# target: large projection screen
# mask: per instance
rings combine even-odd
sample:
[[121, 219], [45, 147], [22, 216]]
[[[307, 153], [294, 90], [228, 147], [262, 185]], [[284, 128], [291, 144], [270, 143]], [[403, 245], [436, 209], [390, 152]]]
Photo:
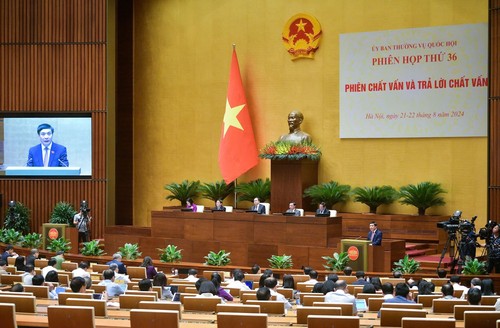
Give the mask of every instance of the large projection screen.
[[436, 137], [482, 137], [487, 135], [487, 77], [488, 37], [487, 24], [471, 24], [467, 25], [446, 26], [348, 34], [340, 34], [340, 138], [413, 138]]

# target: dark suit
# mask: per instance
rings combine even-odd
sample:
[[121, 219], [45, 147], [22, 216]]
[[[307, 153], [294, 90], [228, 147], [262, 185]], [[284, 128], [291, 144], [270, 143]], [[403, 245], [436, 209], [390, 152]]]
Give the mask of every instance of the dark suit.
[[258, 206], [252, 206], [250, 210], [255, 211], [257, 211], [258, 214], [266, 214], [265, 206], [261, 204], [256, 205]]
[[317, 209], [316, 214], [316, 215], [321, 214], [326, 214], [330, 215], [330, 211], [328, 209], [324, 208], [323, 210]]
[[294, 216], [300, 216], [300, 211], [296, 209], [295, 210], [289, 209], [285, 212], [288, 213], [294, 213]]
[[367, 237], [367, 241], [368, 240], [372, 240], [372, 244], [372, 245], [377, 246], [381, 245], [382, 240], [382, 236], [383, 234], [378, 228], [376, 231], [375, 229], [375, 234], [373, 238], [373, 241], [372, 238], [372, 231], [369, 232]]
[[[65, 146], [60, 145], [53, 142], [50, 151], [50, 158], [48, 163], [48, 167], [69, 167], [69, 162], [67, 158], [67, 151]], [[26, 165], [32, 167], [44, 167], [43, 158], [42, 147], [39, 143], [38, 145], [34, 146], [29, 149], [28, 160]]]
[[116, 260], [113, 260], [108, 262], [105, 264], [109, 265], [113, 263], [117, 264], [118, 266], [118, 273], [123, 274], [127, 274], [127, 270], [125, 265], [121, 262]]
[[225, 213], [226, 209], [224, 206], [218, 207], [217, 206], [211, 209], [214, 211], [224, 211]]

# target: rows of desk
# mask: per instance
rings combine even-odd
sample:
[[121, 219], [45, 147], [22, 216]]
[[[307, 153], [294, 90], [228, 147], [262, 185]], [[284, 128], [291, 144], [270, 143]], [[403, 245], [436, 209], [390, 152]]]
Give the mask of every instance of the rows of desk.
[[[16, 321], [18, 326], [23, 327], [48, 327], [47, 307], [50, 305], [56, 305], [58, 301], [48, 300], [37, 300], [37, 314], [20, 313], [16, 314]], [[126, 310], [121, 310], [114, 307], [108, 307], [108, 318], [95, 317], [95, 324], [97, 328], [107, 328], [130, 327], [130, 311]], [[206, 327], [215, 328], [216, 326], [217, 314], [212, 313], [192, 312], [182, 312], [182, 317], [179, 324], [181, 328], [195, 327], [202, 328]], [[297, 315], [296, 304], [292, 309], [288, 311], [287, 316], [268, 315], [268, 327], [297, 325]], [[377, 312], [366, 312], [360, 314], [360, 327], [376, 327], [380, 326], [380, 320], [377, 316]], [[454, 315], [446, 314], [435, 314], [429, 313], [426, 318], [452, 318]], [[457, 320], [455, 326], [457, 328], [464, 328], [464, 321]], [[430, 312], [430, 308], [425, 309]]]

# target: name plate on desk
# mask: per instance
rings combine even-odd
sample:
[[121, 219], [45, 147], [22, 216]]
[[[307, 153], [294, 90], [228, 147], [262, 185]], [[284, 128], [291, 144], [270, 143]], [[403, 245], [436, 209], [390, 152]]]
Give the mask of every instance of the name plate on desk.
[[33, 167], [13, 166], [9, 166], [1, 170], [0, 173], [6, 176], [79, 176], [81, 173], [81, 167]]

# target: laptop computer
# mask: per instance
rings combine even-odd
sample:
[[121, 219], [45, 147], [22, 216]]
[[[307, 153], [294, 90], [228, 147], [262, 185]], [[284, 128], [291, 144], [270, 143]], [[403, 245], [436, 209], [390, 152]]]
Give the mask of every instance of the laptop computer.
[[365, 299], [356, 299], [356, 307], [358, 312], [363, 312], [367, 311], [367, 304]]
[[285, 216], [295, 216], [295, 213], [293, 212], [283, 212], [282, 214]]
[[246, 284], [244, 285], [246, 285], [251, 289], [249, 290], [253, 290], [253, 281], [249, 281], [247, 280], [243, 282]]
[[244, 212], [251, 213], [256, 213], [259, 211], [255, 210], [247, 210]]
[[189, 208], [181, 208], [181, 211], [186, 212], [193, 212], [193, 209]]
[[316, 216], [314, 217], [330, 217], [330, 214], [328, 213], [319, 213], [314, 215]]

